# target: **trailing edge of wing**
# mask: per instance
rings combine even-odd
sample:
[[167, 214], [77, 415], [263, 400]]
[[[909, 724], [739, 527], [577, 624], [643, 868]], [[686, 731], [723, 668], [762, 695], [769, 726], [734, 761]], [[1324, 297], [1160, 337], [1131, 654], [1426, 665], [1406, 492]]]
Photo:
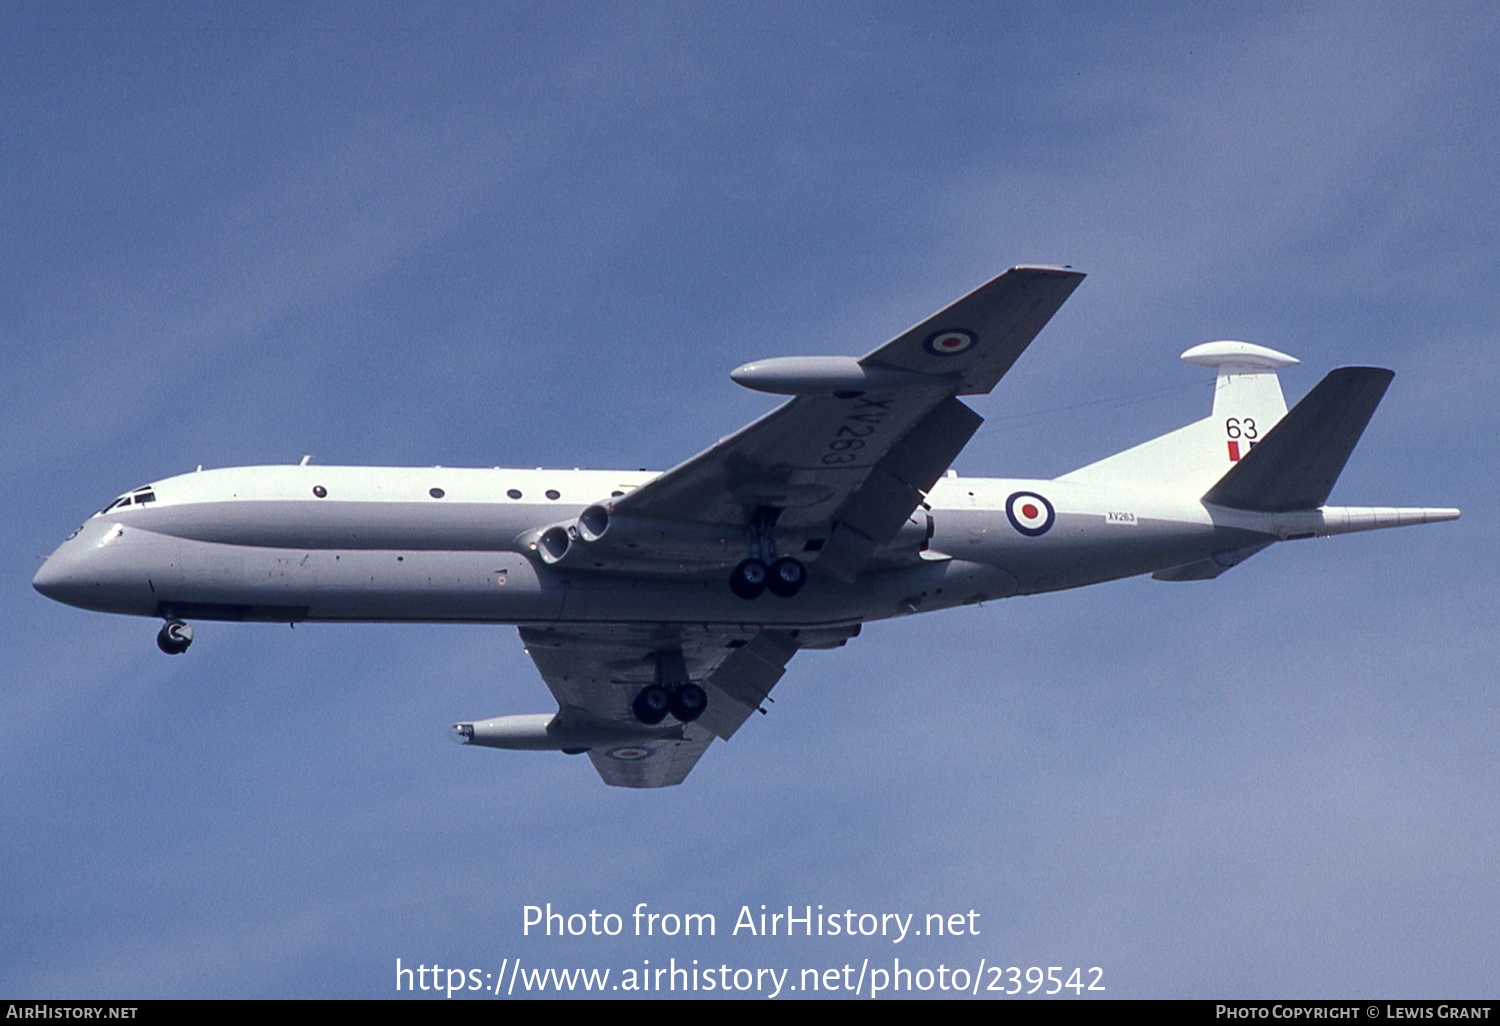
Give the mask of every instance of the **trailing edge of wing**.
[[1337, 479], [1395, 374], [1382, 368], [1352, 367], [1332, 370], [1262, 440], [1202, 497], [1204, 502], [1226, 507], [1262, 512], [1280, 512], [1315, 509], [1325, 504]]
[[728, 740], [755, 710], [759, 708], [784, 673], [786, 665], [800, 647], [791, 635], [783, 631], [761, 630], [747, 643], [722, 661], [704, 683], [710, 696], [708, 706], [698, 723], [720, 737]]

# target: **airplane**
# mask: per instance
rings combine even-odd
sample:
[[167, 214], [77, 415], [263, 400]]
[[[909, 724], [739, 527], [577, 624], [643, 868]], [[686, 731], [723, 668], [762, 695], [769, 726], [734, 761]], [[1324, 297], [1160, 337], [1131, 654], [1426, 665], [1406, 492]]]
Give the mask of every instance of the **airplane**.
[[185, 653], [194, 638], [189, 621], [330, 622], [479, 622], [513, 624], [559, 706], [556, 712], [458, 722], [450, 732], [461, 745], [587, 754], [606, 784], [632, 788], [679, 785], [715, 738], [730, 739], [767, 698], [798, 650], [842, 647], [870, 621], [1150, 574], [1161, 582], [1213, 579], [1277, 542], [1457, 519], [1457, 508], [1327, 506], [1332, 488], [1394, 375], [1390, 370], [1357, 366], [1333, 370], [1288, 412], [1277, 372], [1299, 361], [1262, 345], [1226, 340], [1194, 345], [1180, 359], [1216, 371], [1211, 415], [1052, 480], [963, 478], [948, 468], [983, 421], [960, 397], [990, 393], [1083, 279], [1068, 267], [1018, 265], [864, 356], [781, 357], [744, 364], [730, 374], [742, 386], [791, 398], [755, 421], [666, 472], [356, 467], [302, 464], [202, 470], [169, 477], [119, 495], [68, 537], [35, 574], [34, 587], [49, 598], [90, 610], [159, 618], [158, 647], [167, 654]]

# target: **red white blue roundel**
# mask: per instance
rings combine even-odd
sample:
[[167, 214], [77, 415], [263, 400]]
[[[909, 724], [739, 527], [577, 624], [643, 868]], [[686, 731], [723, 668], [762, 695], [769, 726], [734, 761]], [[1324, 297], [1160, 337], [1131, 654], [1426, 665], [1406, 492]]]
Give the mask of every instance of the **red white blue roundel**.
[[651, 754], [652, 749], [644, 746], [624, 746], [611, 750], [609, 753], [612, 758], [623, 761], [634, 761], [646, 758]]
[[977, 338], [973, 333], [962, 330], [946, 330], [932, 334], [924, 341], [923, 346], [926, 351], [935, 355], [944, 356], [958, 355], [972, 348], [977, 342]]
[[1055, 519], [1055, 511], [1052, 505], [1045, 497], [1033, 492], [1015, 492], [1006, 500], [1006, 514], [1013, 527], [1021, 534], [1034, 537], [1046, 533], [1051, 527]]

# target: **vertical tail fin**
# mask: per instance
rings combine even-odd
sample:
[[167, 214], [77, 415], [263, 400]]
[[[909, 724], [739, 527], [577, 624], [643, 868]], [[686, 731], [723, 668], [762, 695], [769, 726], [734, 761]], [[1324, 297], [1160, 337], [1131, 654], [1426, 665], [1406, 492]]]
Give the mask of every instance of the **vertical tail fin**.
[[1238, 341], [1217, 341], [1194, 346], [1181, 355], [1183, 361], [1218, 370], [1211, 416], [1062, 476], [1061, 480], [1100, 484], [1125, 481], [1149, 488], [1169, 488], [1201, 495], [1253, 449], [1287, 411], [1277, 372], [1300, 361], [1272, 349]]
[[1300, 363], [1296, 359], [1276, 351], [1242, 342], [1220, 341], [1195, 346], [1182, 354], [1181, 359], [1185, 362], [1217, 368], [1217, 376], [1214, 405], [1211, 418], [1224, 426], [1223, 439], [1229, 462], [1238, 462], [1288, 411], [1276, 371]]
[[1264, 437], [1264, 443], [1245, 456], [1202, 497], [1206, 503], [1267, 513], [1315, 509], [1324, 505], [1337, 478], [1393, 378], [1393, 372], [1381, 368], [1352, 367], [1333, 370]]

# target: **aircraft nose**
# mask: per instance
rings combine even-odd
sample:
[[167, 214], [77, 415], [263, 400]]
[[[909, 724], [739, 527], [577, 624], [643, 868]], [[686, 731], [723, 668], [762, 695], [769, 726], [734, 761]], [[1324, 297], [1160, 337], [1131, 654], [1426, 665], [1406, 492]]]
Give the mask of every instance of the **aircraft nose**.
[[65, 565], [68, 561], [61, 559], [55, 554], [45, 560], [32, 579], [32, 586], [41, 594], [58, 602], [69, 603], [79, 586], [76, 576]]
[[52, 592], [57, 583], [55, 572], [49, 570], [49, 560], [44, 562], [32, 579], [33, 588], [46, 597], [53, 598]]
[[61, 545], [44, 562], [34, 575], [32, 585], [39, 593], [58, 602], [83, 608], [105, 611], [133, 612], [140, 590], [148, 593], [142, 600], [150, 602], [147, 578], [135, 565], [129, 552], [123, 551], [117, 540], [125, 532], [117, 525], [104, 521], [87, 524]]

